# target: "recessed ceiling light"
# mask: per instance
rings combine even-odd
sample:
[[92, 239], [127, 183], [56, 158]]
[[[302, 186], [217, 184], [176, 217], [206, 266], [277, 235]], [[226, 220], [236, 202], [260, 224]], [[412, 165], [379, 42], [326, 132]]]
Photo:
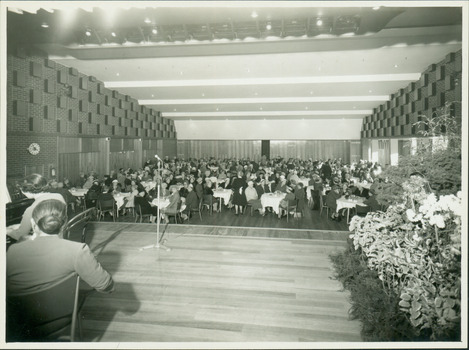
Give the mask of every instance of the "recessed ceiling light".
[[153, 30], [152, 28], [152, 33], [155, 34], [157, 34], [157, 30], [155, 27]]
[[393, 66], [396, 68], [398, 68], [398, 65], [396, 64]]
[[154, 94], [152, 94], [151, 97], [154, 97]]
[[88, 30], [85, 32], [86, 36], [91, 36], [91, 32]]
[[375, 9], [375, 11], [380, 9], [380, 6], [376, 6], [372, 8], [374, 11]]
[[258, 16], [257, 12], [255, 11], [254, 10], [251, 14], [252, 19], [253, 18], [257, 18]]
[[148, 18], [145, 18], [144, 22], [148, 24], [152, 23], [150, 22], [152, 21]]
[[269, 22], [266, 26], [267, 31], [268, 30], [271, 30], [272, 28], [272, 26]]
[[260, 110], [263, 110], [262, 106], [261, 108], [260, 106]]
[[46, 28], [50, 27], [49, 26], [47, 23], [43, 23], [42, 22], [41, 27]]
[[115, 32], [111, 32], [111, 36], [114, 37], [116, 37], [116, 33]]
[[119, 76], [121, 74], [117, 72], [116, 75], [117, 76]]
[[316, 23], [316, 25], [321, 26], [322, 26], [323, 22], [321, 19], [318, 19]]

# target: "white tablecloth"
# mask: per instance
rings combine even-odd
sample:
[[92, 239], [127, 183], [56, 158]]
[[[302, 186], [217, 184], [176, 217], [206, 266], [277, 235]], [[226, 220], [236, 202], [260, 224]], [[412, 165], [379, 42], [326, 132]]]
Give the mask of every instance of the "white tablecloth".
[[88, 189], [77, 189], [73, 190], [69, 190], [69, 191], [73, 196], [78, 197], [84, 197], [88, 191]]
[[359, 188], [364, 188], [369, 190], [371, 187], [372, 183], [364, 182], [360, 182], [362, 183], [358, 183], [355, 185]]
[[143, 181], [142, 180], [141, 185], [144, 187], [147, 192], [156, 187], [156, 182], [154, 181]]
[[217, 189], [213, 191], [213, 196], [216, 198], [222, 198], [224, 201], [225, 205], [227, 205], [230, 199], [232, 194], [232, 190], [230, 189]]
[[261, 203], [264, 211], [266, 207], [271, 207], [274, 212], [278, 214], [280, 201], [286, 196], [286, 193], [278, 193], [280, 194], [272, 193], [264, 193], [261, 197]]
[[[159, 208], [160, 210], [165, 208], [170, 204], [169, 199], [165, 198], [160, 198], [159, 201]], [[156, 206], [158, 206], [158, 198], [155, 198], [151, 203], [151, 205]]]
[[354, 208], [355, 208], [357, 204], [360, 205], [365, 201], [365, 198], [361, 197], [350, 197], [349, 199], [345, 199], [345, 197], [344, 196], [338, 199], [337, 200], [337, 212], [342, 209], [345, 208], [349, 208], [347, 209]]
[[124, 198], [130, 197], [131, 195], [131, 193], [120, 193], [113, 195], [113, 196], [116, 202], [117, 209], [119, 209], [123, 206], [124, 202]]

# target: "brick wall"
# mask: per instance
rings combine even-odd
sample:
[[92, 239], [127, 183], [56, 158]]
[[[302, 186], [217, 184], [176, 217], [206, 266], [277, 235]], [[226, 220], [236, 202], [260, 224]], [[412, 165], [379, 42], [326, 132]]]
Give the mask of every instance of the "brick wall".
[[[448, 102], [461, 101], [462, 50], [456, 52], [448, 54], [445, 59], [438, 63], [430, 65], [422, 74], [419, 80], [410, 84], [391, 95], [390, 101], [383, 104], [373, 110], [373, 114], [364, 118], [361, 133], [362, 138], [414, 137], [419, 135], [419, 129], [412, 125], [420, 120], [422, 115], [429, 117]], [[461, 103], [454, 103], [452, 111], [453, 115], [461, 116]]]
[[[29, 172], [43, 170], [46, 177], [49, 169], [57, 166], [57, 137], [108, 137], [154, 139], [176, 139], [176, 131], [173, 121], [162, 117], [158, 111], [139, 105], [137, 100], [127, 95], [105, 88], [103, 83], [94, 77], [85, 75], [72, 68], [66, 67], [44, 57], [39, 53], [27, 52], [23, 48], [7, 54], [7, 177], [20, 177]], [[26, 149], [33, 141], [41, 145], [41, 152], [33, 157]]]

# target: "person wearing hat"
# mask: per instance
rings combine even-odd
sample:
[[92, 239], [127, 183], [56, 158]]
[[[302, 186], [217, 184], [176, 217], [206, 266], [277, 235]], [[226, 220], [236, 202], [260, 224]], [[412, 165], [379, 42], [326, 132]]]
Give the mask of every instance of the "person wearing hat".
[[364, 204], [369, 207], [370, 211], [375, 212], [381, 210], [381, 204], [377, 201], [375, 191], [374, 189], [370, 189], [369, 191], [369, 195], [368, 199], [365, 200], [363, 204]]
[[117, 179], [116, 179], [112, 181], [112, 185], [108, 191], [114, 195], [120, 193], [122, 190], [121, 185]]
[[286, 216], [286, 211], [289, 209], [287, 208], [296, 204], [296, 199], [295, 195], [292, 191], [292, 189], [289, 185], [285, 187], [286, 192], [286, 196], [281, 200], [279, 204], [279, 208], [278, 217], [281, 218], [282, 216]]
[[87, 189], [89, 190], [93, 184], [94, 180], [94, 177], [95, 176], [92, 175], [88, 176], [88, 177], [86, 181], [83, 185], [83, 189]]
[[262, 209], [262, 204], [256, 189], [254, 187], [254, 183], [251, 179], [247, 182], [248, 186], [245, 190], [245, 194], [247, 202], [247, 203], [251, 205], [253, 210], [259, 210], [261, 215], [264, 215], [264, 211]]
[[243, 173], [241, 170], [233, 181], [231, 186], [233, 190], [233, 200], [232, 204], [234, 205], [235, 209], [235, 215], [239, 215], [238, 214], [243, 212], [243, 207], [247, 204], [246, 197], [244, 191], [247, 186], [246, 182], [243, 177]]
[[187, 194], [185, 203], [186, 205], [185, 209], [183, 211], [181, 216], [183, 220], [188, 220], [190, 213], [192, 209], [198, 209], [199, 207], [199, 200], [194, 190], [194, 186], [190, 183], [187, 187]]
[[198, 177], [196, 181], [196, 185], [195, 185], [194, 189], [198, 197], [199, 201], [202, 201], [203, 199], [203, 194], [204, 192], [202, 183], [203, 181], [202, 177]]
[[325, 204], [330, 208], [332, 212], [331, 219], [336, 219], [340, 222], [340, 216], [337, 212], [336, 214], [337, 208], [337, 199], [339, 199], [342, 195], [340, 186], [336, 185], [333, 185], [330, 192], [325, 196]]
[[287, 181], [285, 175], [282, 173], [279, 178], [279, 182], [277, 184], [275, 188], [275, 192], [280, 192], [287, 193]]

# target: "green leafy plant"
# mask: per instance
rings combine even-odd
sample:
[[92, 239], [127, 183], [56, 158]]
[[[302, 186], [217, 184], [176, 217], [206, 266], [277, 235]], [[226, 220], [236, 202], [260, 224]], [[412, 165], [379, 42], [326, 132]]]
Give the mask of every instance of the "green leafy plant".
[[411, 201], [391, 206], [384, 212], [370, 213], [364, 218], [355, 216], [350, 223], [351, 239], [356, 250], [360, 250], [366, 259], [368, 268], [376, 272], [384, 287], [400, 296], [399, 309], [408, 314], [410, 323], [419, 331], [429, 331], [431, 339], [445, 339], [458, 336], [460, 324], [461, 243], [460, 238], [461, 234], [462, 196], [460, 191], [457, 196], [449, 195], [438, 198], [433, 193], [422, 197], [412, 197]]
[[[408, 182], [412, 174], [418, 174], [426, 180], [426, 187], [437, 194], [456, 194], [461, 188], [461, 118], [453, 115], [456, 102], [450, 102], [430, 116], [421, 115], [419, 121], [412, 125], [419, 130], [420, 137], [418, 141], [418, 146], [414, 153], [399, 157], [399, 165], [387, 167], [381, 174], [379, 178], [387, 180], [374, 185], [377, 201], [386, 206], [402, 202], [407, 197], [407, 190], [403, 186], [404, 182]], [[422, 187], [409, 184], [415, 188]]]

